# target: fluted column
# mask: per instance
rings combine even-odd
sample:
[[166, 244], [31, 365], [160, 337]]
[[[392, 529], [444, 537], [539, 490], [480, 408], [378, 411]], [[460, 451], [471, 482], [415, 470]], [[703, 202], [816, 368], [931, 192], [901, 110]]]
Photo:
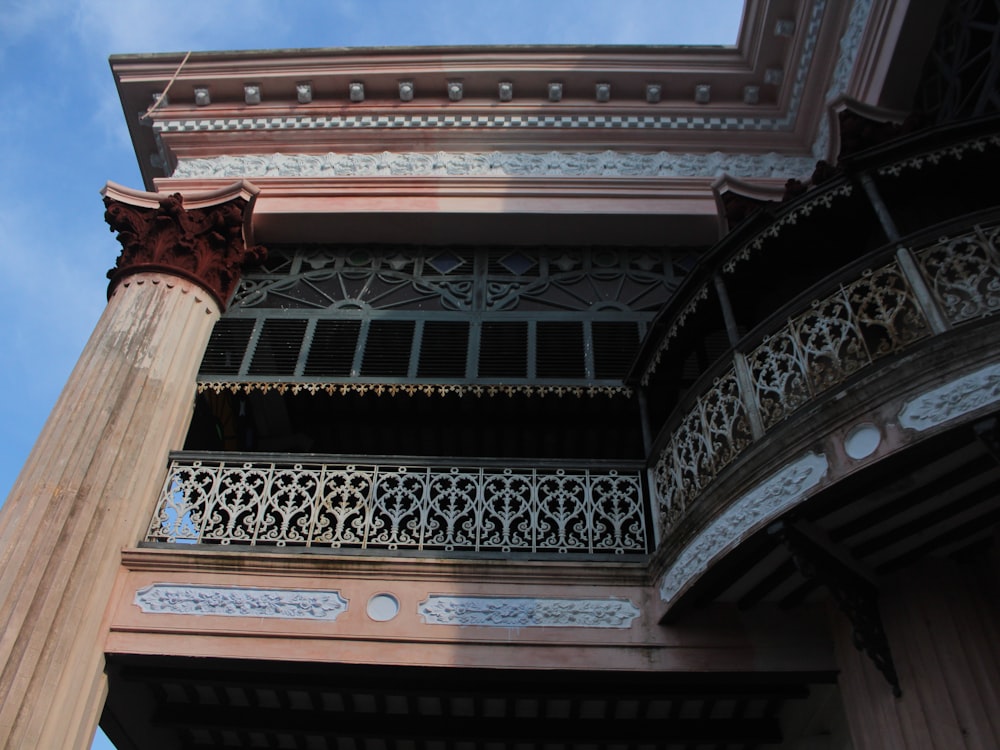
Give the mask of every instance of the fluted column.
[[0, 747], [61, 750], [88, 747], [105, 700], [106, 682], [103, 672], [104, 618], [123, 548], [135, 545], [151, 514], [170, 450], [181, 448], [193, 406], [197, 369], [220, 308], [238, 282], [241, 264], [262, 252], [248, 245], [246, 230], [256, 188], [238, 182], [219, 192], [184, 197], [134, 192], [111, 185], [105, 190], [106, 218], [122, 243], [122, 254], [112, 272], [108, 304], [0, 513]]

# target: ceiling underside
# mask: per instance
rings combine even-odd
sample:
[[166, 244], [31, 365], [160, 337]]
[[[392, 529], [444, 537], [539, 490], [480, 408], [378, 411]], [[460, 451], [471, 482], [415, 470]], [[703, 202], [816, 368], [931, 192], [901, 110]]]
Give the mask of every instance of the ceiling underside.
[[[997, 421], [990, 416], [977, 422], [957, 427], [854, 474], [797, 509], [786, 521], [803, 526], [828, 550], [841, 557], [875, 584], [927, 557], [951, 557], [960, 561], [973, 561], [992, 545], [1000, 515], [1000, 456], [997, 452]], [[826, 597], [827, 589], [818, 578], [805, 578], [793, 561], [786, 544], [767, 529], [746, 542], [688, 592], [682, 605], [671, 614], [681, 616], [686, 607], [725, 602], [747, 610], [764, 601], [787, 608]]]
[[120, 749], [215, 748], [291, 748], [306, 750], [639, 750], [750, 750], [782, 741], [778, 716], [787, 703], [807, 700], [811, 684], [831, 683], [832, 674], [687, 674], [458, 669], [304, 664], [129, 656], [109, 656], [110, 693], [101, 725]]

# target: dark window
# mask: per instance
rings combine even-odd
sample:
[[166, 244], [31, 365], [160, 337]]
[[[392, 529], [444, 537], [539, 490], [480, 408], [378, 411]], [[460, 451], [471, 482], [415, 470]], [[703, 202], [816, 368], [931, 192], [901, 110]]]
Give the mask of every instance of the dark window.
[[294, 375], [307, 323], [307, 320], [270, 319], [265, 321], [249, 368], [248, 374], [287, 375]]
[[622, 379], [626, 374], [638, 347], [639, 341], [639, 332], [637, 323], [623, 323], [600, 321], [594, 321], [591, 325], [595, 378], [600, 379]]
[[583, 326], [580, 322], [553, 322], [537, 322], [536, 373], [539, 378], [566, 378], [579, 379], [585, 377], [585, 364]]
[[201, 366], [200, 373], [216, 375], [237, 375], [256, 320], [247, 318], [223, 318], [217, 322], [212, 332]]
[[361, 320], [322, 319], [317, 322], [303, 374], [309, 376], [346, 377], [350, 376], [361, 325]]
[[414, 325], [413, 320], [394, 320], [378, 319], [370, 322], [361, 369], [361, 376], [375, 376], [406, 377], [408, 373]]
[[490, 322], [482, 323], [478, 370], [478, 376], [483, 377], [527, 377], [527, 322]]
[[421, 339], [418, 377], [435, 378], [460, 378], [465, 377], [469, 330], [469, 323], [449, 321], [425, 321]]

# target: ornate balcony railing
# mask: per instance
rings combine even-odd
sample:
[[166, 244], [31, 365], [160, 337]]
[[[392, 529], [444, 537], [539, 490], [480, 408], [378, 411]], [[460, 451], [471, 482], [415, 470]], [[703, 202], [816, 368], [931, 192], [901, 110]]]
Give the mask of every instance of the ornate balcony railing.
[[602, 469], [513, 465], [508, 468], [434, 465], [422, 460], [404, 465], [311, 458], [300, 462], [277, 456], [218, 454], [174, 454], [146, 539], [150, 542], [327, 549], [433, 550], [443, 552], [645, 554], [651, 547], [642, 469], [639, 465]]
[[[976, 320], [1000, 308], [1000, 225], [994, 216], [990, 224], [979, 225], [933, 242], [915, 243], [913, 251], [890, 247], [867, 257], [868, 267], [840, 279], [834, 289], [827, 283], [795, 301], [736, 345], [728, 360], [718, 364], [691, 388], [695, 396], [669, 421], [654, 452], [653, 477], [663, 535], [669, 533], [687, 513], [697, 498], [746, 448], [816, 398], [886, 356], [897, 353], [945, 328]], [[932, 317], [942, 321], [936, 329]]]

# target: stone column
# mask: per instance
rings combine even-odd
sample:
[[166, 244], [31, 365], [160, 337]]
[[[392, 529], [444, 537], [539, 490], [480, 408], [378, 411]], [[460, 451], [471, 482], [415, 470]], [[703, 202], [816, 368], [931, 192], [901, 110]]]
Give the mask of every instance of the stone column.
[[959, 564], [949, 559], [930, 559], [902, 572], [894, 580], [884, 582], [880, 604], [883, 622], [903, 694], [895, 699], [887, 682], [865, 655], [852, 648], [850, 626], [839, 614], [834, 620], [842, 696], [855, 750], [991, 750], [1000, 746], [1000, 588], [997, 584], [997, 556], [995, 551], [977, 564]]
[[0, 513], [0, 747], [39, 750], [87, 749], [102, 711], [106, 689], [103, 654], [106, 626], [103, 621], [124, 547], [135, 546], [148, 522], [163, 479], [169, 450], [181, 448], [193, 408], [197, 371], [215, 320], [238, 282], [241, 265], [263, 253], [247, 243], [250, 212], [257, 189], [243, 181], [212, 193], [168, 196], [127, 190], [111, 184], [105, 189], [106, 219], [124, 247], [111, 277], [108, 304]]

